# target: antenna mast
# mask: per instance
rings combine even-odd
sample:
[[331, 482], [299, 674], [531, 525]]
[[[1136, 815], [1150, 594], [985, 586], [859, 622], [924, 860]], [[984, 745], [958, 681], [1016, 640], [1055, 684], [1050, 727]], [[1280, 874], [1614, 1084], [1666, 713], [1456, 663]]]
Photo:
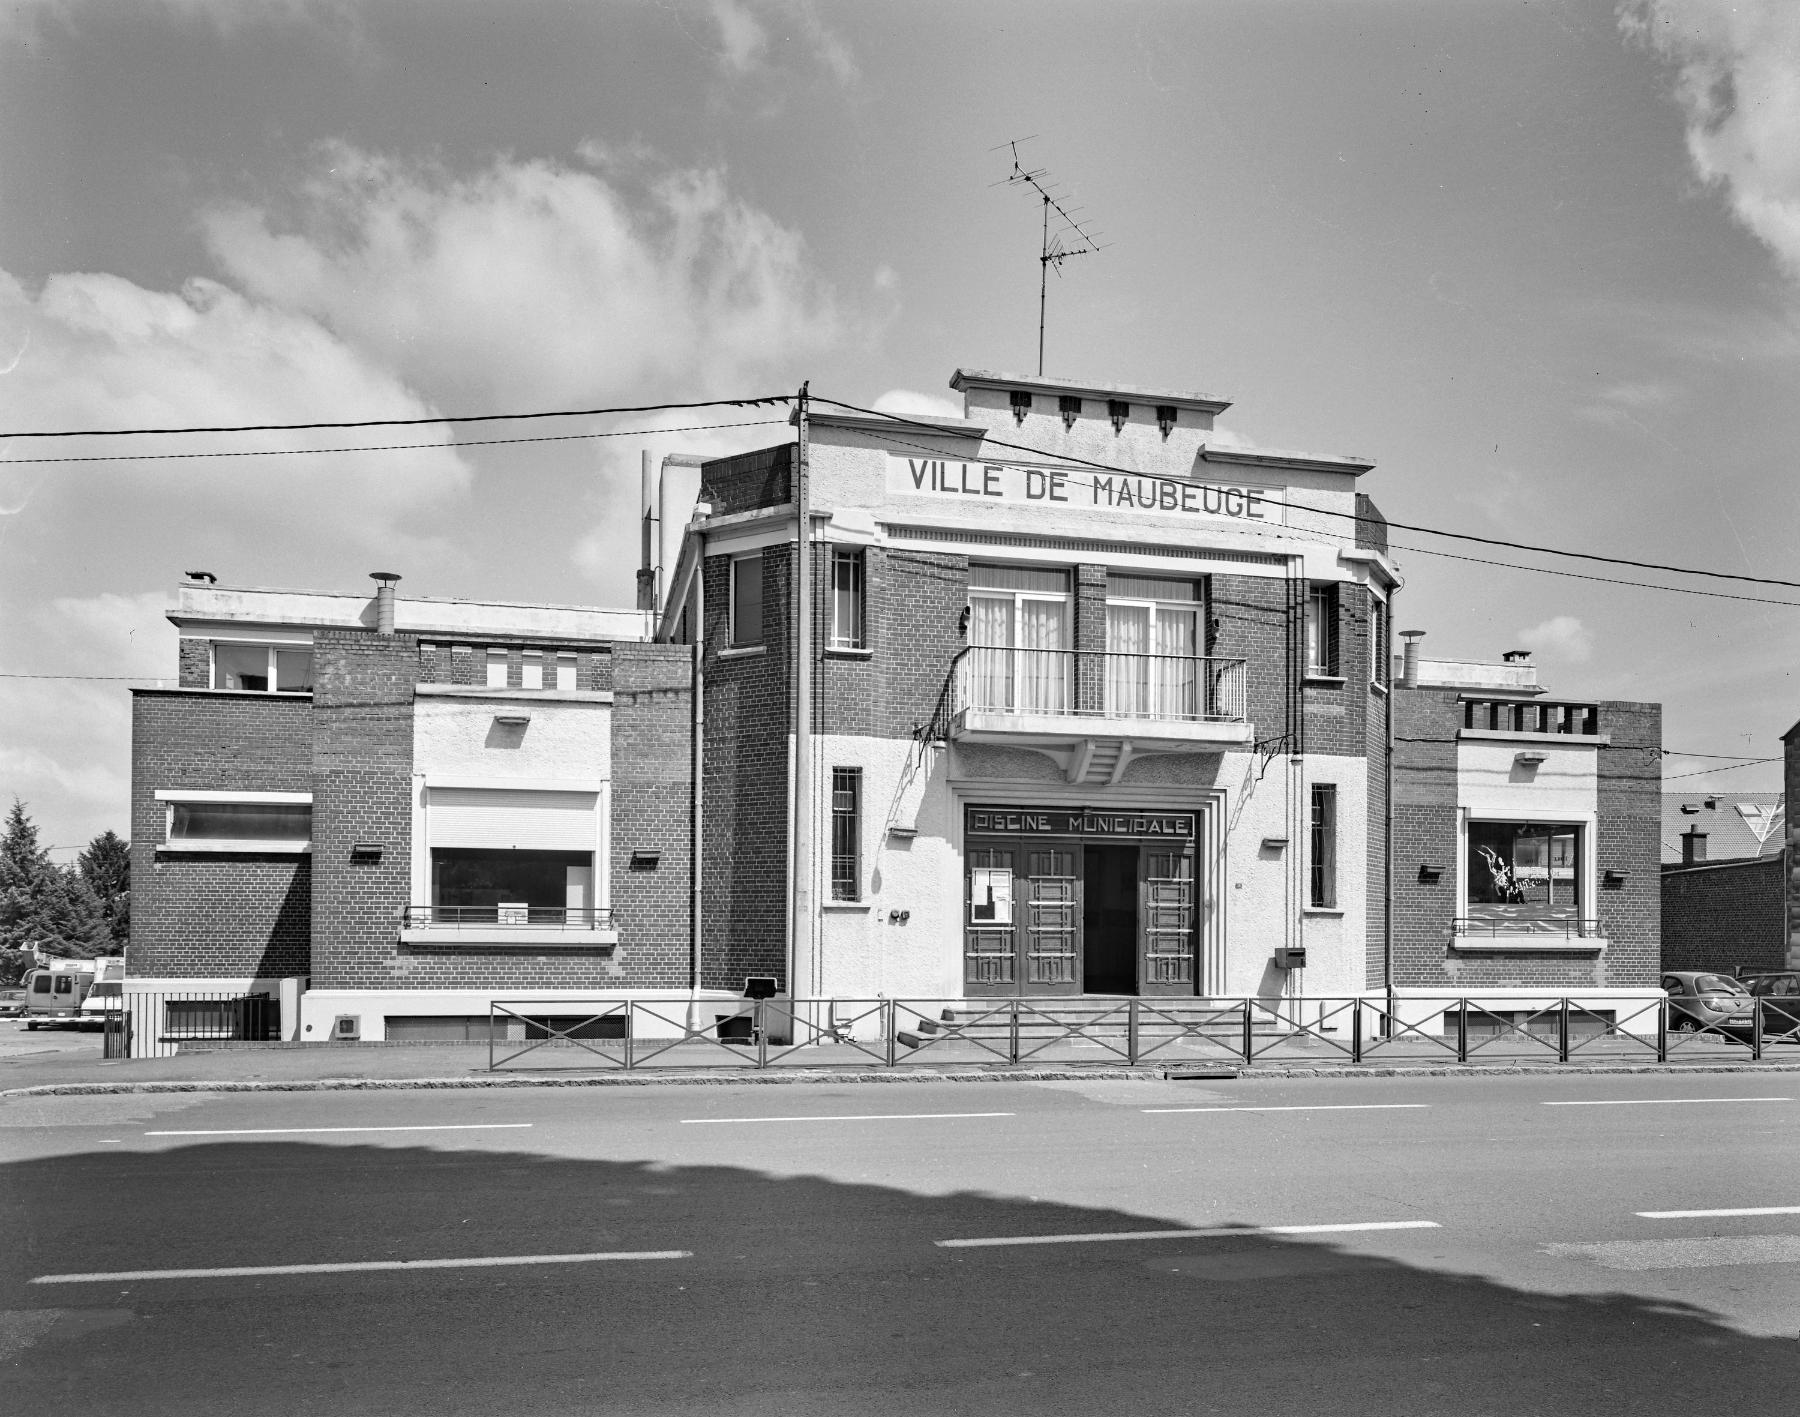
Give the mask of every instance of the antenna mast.
[[[1057, 192], [1046, 168], [1026, 168], [1019, 159], [1019, 144], [1033, 140], [1027, 137], [1012, 140], [991, 150], [1009, 149], [1012, 159], [1012, 171], [1005, 179], [992, 185], [1029, 188], [1040, 200], [1042, 212], [1042, 237], [1040, 253], [1040, 300], [1038, 342], [1038, 375], [1043, 375], [1048, 273], [1053, 266], [1060, 276], [1062, 262], [1076, 256], [1095, 253], [1106, 248], [1098, 239], [1102, 233], [1085, 227], [1074, 215], [1080, 208], [1069, 205]], [[1052, 211], [1056, 216], [1059, 224], [1052, 230]]]

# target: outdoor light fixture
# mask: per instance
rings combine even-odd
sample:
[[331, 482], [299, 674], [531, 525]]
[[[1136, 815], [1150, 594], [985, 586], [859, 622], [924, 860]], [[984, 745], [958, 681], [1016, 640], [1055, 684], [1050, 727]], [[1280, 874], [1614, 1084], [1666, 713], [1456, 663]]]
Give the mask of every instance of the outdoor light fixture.
[[1177, 410], [1175, 406], [1167, 405], [1161, 405], [1156, 407], [1156, 418], [1161, 435], [1166, 442], [1177, 422]]
[[1610, 887], [1622, 886], [1628, 877], [1628, 873], [1622, 870], [1608, 869], [1603, 874], [1603, 884]]
[[363, 863], [377, 863], [382, 859], [383, 851], [383, 845], [379, 843], [359, 842], [352, 845], [350, 852], [350, 858], [352, 862]]
[[634, 870], [655, 870], [659, 864], [661, 855], [660, 850], [646, 849], [634, 849], [631, 854], [630, 861], [630, 868]]
[[1262, 849], [1279, 852], [1285, 850], [1289, 844], [1289, 839], [1285, 837], [1271, 836], [1262, 839]]
[[1419, 867], [1419, 881], [1424, 882], [1435, 882], [1441, 879], [1443, 869], [1440, 865], [1429, 863], [1421, 863]]

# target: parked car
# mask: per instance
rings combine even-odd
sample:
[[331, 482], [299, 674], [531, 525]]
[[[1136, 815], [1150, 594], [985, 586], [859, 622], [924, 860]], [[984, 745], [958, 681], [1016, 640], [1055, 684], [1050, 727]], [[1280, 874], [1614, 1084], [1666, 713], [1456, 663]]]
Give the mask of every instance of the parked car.
[[1661, 985], [1670, 998], [1669, 1024], [1672, 1028], [1686, 1030], [1710, 1028], [1730, 1034], [1748, 1034], [1753, 1027], [1754, 1001], [1745, 986], [1729, 975], [1700, 971], [1671, 971], [1662, 976]]
[[1800, 1042], [1800, 971], [1768, 971], [1739, 976], [1752, 997], [1763, 1000], [1763, 1030], [1765, 1038], [1785, 1037], [1788, 1041]]

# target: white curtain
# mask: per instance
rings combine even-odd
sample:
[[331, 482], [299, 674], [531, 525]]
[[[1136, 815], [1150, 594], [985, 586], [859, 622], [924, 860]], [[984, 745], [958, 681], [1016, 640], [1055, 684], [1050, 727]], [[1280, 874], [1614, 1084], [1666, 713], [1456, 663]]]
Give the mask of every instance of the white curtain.
[[1107, 610], [1106, 711], [1110, 717], [1143, 717], [1149, 712], [1151, 660], [1146, 657], [1149, 652], [1150, 610], [1144, 606], [1108, 605]]
[[1020, 712], [1065, 713], [1068, 707], [1067, 605], [1061, 601], [1023, 600], [1019, 608], [1020, 623], [1018, 681]]
[[1013, 598], [973, 596], [971, 600], [971, 649], [968, 656], [970, 664], [970, 706], [978, 710], [1005, 710], [1012, 706]]
[[1197, 717], [1200, 713], [1197, 653], [1197, 615], [1191, 611], [1159, 607], [1156, 622], [1156, 712], [1159, 717], [1185, 719]]

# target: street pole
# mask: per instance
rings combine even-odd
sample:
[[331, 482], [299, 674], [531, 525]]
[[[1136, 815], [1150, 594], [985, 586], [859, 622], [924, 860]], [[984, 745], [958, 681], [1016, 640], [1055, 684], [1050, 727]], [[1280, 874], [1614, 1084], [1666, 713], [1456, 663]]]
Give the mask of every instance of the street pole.
[[794, 489], [797, 524], [794, 611], [793, 615], [795, 651], [793, 675], [794, 704], [793, 907], [788, 988], [791, 999], [815, 996], [813, 872], [814, 826], [811, 701], [813, 658], [812, 640], [813, 570], [811, 562], [809, 436], [809, 384], [803, 382], [797, 398], [797, 448]]

